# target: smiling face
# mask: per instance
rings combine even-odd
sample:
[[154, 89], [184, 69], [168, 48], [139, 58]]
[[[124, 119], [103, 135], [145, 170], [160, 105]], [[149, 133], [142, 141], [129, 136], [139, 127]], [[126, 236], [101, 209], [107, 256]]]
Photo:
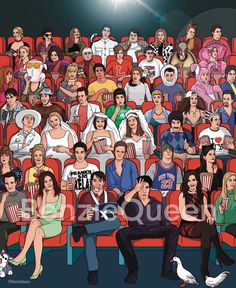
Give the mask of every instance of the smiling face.
[[126, 153], [126, 150], [124, 146], [117, 146], [114, 151], [115, 157], [115, 159], [120, 160], [122, 160], [124, 157]]
[[174, 79], [174, 73], [175, 72], [171, 71], [172, 72], [166, 71], [164, 74], [165, 77], [168, 82], [172, 82]]
[[38, 166], [42, 166], [44, 161], [43, 157], [43, 153], [42, 150], [36, 150], [34, 153], [34, 161], [37, 167]]
[[164, 41], [164, 37], [165, 37], [163, 32], [158, 32], [157, 37], [160, 43], [162, 43]]
[[174, 132], [180, 132], [182, 128], [181, 121], [179, 120], [172, 120], [171, 124], [171, 128], [172, 128]]
[[152, 99], [154, 104], [156, 105], [160, 105], [162, 102], [162, 95], [160, 94], [154, 94], [153, 96], [152, 94]]
[[85, 159], [86, 153], [84, 149], [85, 148], [79, 147], [78, 146], [75, 150], [75, 155], [76, 161], [80, 163], [84, 161]]
[[7, 94], [6, 96], [6, 100], [8, 104], [10, 107], [14, 107], [16, 103], [17, 99], [17, 97], [16, 97], [12, 94]]
[[27, 58], [28, 56], [28, 52], [24, 49], [22, 47], [19, 51], [19, 56], [21, 60], [23, 60]]
[[55, 129], [60, 127], [61, 122], [58, 116], [51, 116], [49, 120], [49, 123], [52, 128], [56, 128]]
[[108, 39], [110, 35], [110, 28], [108, 27], [104, 27], [102, 31], [102, 38], [104, 39]]
[[213, 36], [213, 37], [215, 40], [219, 40], [221, 37], [222, 32], [220, 28], [216, 28], [214, 32], [212, 32]]
[[218, 130], [220, 128], [221, 122], [220, 117], [219, 115], [215, 115], [211, 120], [211, 129], [216, 130]]
[[29, 115], [25, 115], [23, 119], [22, 118], [23, 126], [27, 128], [31, 128], [33, 126], [35, 119], [32, 115], [28, 114]]
[[96, 129], [99, 130], [103, 130], [105, 126], [105, 119], [103, 118], [97, 118], [95, 124]]
[[53, 190], [53, 182], [51, 177], [50, 176], [46, 176], [44, 179], [44, 187], [49, 191]]
[[42, 101], [43, 106], [46, 105], [50, 102], [50, 95], [46, 94], [41, 94], [40, 97], [41, 103]]
[[6, 187], [6, 190], [10, 193], [15, 192], [16, 190], [16, 184], [17, 184], [14, 177], [9, 177], [5, 178], [5, 179], [4, 183]]
[[129, 41], [132, 43], [136, 43], [138, 41], [138, 37], [137, 33], [131, 32], [130, 31], [129, 37]]
[[19, 33], [18, 29], [13, 29], [13, 36], [16, 42], [17, 41], [21, 41], [22, 39], [22, 35], [23, 34]]
[[10, 162], [10, 156], [6, 154], [2, 154], [0, 158], [0, 162], [4, 165], [11, 163]]
[[91, 182], [92, 184], [93, 190], [96, 194], [96, 192], [101, 192], [99, 191], [103, 190], [105, 183], [103, 179], [102, 178], [98, 178], [95, 174]]
[[207, 156], [203, 156], [204, 160], [209, 163], [213, 163], [211, 164], [215, 163], [216, 159], [215, 150], [213, 150], [213, 149], [209, 151], [206, 155]]
[[198, 183], [196, 179], [195, 175], [190, 175], [188, 179], [188, 183], [187, 184], [189, 188], [190, 191], [196, 191], [197, 187], [197, 183]]
[[195, 35], [195, 31], [196, 32], [194, 28], [189, 28], [189, 30], [187, 32], [187, 38], [189, 39], [193, 39]]
[[190, 106], [192, 107], [196, 107], [197, 103], [197, 95], [192, 95], [190, 98]]
[[149, 198], [150, 187], [148, 182], [143, 182], [143, 186], [142, 191], [141, 189], [138, 193], [138, 197], [142, 200], [145, 200]]
[[80, 36], [80, 31], [76, 28], [75, 27], [73, 34], [74, 40], [78, 40], [79, 39], [81, 35]]
[[132, 116], [128, 118], [128, 123], [129, 127], [133, 130], [138, 128], [137, 127], [138, 123], [136, 118]]
[[120, 106], [124, 105], [125, 101], [125, 98], [123, 94], [120, 94], [116, 95], [116, 104]]
[[231, 190], [235, 189], [236, 181], [236, 176], [233, 175], [227, 180], [226, 185], [227, 190]]
[[51, 60], [54, 62], [59, 60], [59, 58], [56, 51], [52, 51], [51, 56]]

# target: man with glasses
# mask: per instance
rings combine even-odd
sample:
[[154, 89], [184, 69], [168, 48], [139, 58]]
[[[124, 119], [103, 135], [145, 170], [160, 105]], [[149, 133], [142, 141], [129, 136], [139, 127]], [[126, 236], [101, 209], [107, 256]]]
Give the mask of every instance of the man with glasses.
[[109, 55], [114, 55], [114, 53], [113, 48], [118, 44], [117, 42], [110, 39], [109, 38], [109, 37], [111, 33], [111, 28], [107, 25], [103, 27], [102, 32], [102, 36], [101, 40], [94, 42], [91, 47], [94, 55], [98, 55], [102, 57], [102, 64], [105, 65], [106, 65], [106, 57]]
[[10, 88], [5, 91], [6, 102], [0, 111], [0, 119], [1, 123], [6, 125], [10, 123], [15, 123], [15, 120], [17, 113], [21, 111], [26, 109], [26, 107], [24, 106], [18, 101], [17, 100], [18, 95], [16, 90], [14, 88]]
[[42, 55], [46, 54], [46, 56], [49, 50], [52, 46], [57, 46], [59, 45], [55, 42], [54, 42], [52, 38], [53, 32], [51, 28], [44, 28], [42, 32], [42, 37], [43, 41], [39, 43], [37, 48], [36, 50], [36, 54], [38, 55]]
[[145, 59], [140, 62], [138, 66], [142, 68], [143, 72], [143, 76], [149, 78], [151, 82], [152, 85], [153, 83], [155, 78], [160, 76], [161, 70], [163, 66], [163, 63], [158, 59], [154, 58], [154, 51], [152, 47], [150, 46], [144, 47]]
[[86, 83], [88, 87], [89, 82], [92, 77], [95, 77], [95, 72], [94, 74], [93, 68], [95, 64], [95, 63], [92, 58], [93, 55], [92, 50], [91, 48], [85, 47], [82, 52], [83, 60], [79, 63], [78, 64], [78, 72], [79, 76], [86, 78]]

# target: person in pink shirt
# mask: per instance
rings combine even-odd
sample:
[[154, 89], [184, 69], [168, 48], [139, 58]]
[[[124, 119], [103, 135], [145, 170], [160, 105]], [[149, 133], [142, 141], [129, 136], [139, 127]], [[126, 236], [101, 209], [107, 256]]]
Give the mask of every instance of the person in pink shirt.
[[17, 82], [14, 78], [13, 71], [11, 67], [9, 66], [5, 66], [0, 69], [0, 103], [4, 102], [6, 101], [5, 92], [7, 89], [12, 88], [14, 88], [18, 93], [18, 87]]

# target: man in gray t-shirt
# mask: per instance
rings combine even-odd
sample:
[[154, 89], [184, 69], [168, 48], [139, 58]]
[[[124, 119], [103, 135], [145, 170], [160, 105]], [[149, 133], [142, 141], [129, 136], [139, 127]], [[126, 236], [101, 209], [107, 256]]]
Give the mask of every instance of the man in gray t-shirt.
[[152, 164], [148, 170], [146, 174], [146, 175], [150, 176], [153, 180], [153, 182], [152, 189], [156, 189], [160, 191], [161, 193], [164, 198], [169, 191], [180, 190], [180, 186], [182, 182], [182, 173], [180, 168], [177, 164], [173, 162], [173, 148], [170, 144], [166, 144], [162, 146], [161, 155], [162, 153], [161, 160]]
[[17, 191], [16, 188], [17, 181], [16, 180], [16, 175], [12, 172], [8, 172], [3, 175], [3, 181], [6, 187], [7, 192], [4, 192], [0, 193], [0, 251], [5, 250], [6, 252], [7, 245], [8, 235], [18, 230], [19, 230], [19, 226], [16, 225], [16, 223], [11, 223], [7, 213], [6, 212], [6, 211], [8, 204], [13, 203], [17, 203], [20, 207], [16, 213], [17, 216], [24, 219], [29, 219], [30, 217], [29, 209], [26, 198], [25, 199], [24, 193]]

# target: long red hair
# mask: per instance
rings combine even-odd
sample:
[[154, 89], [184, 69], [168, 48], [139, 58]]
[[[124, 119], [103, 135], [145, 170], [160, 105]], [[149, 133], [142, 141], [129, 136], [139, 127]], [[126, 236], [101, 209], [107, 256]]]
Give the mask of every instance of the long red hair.
[[10, 73], [13, 75], [12, 79], [9, 84], [8, 88], [13, 88], [14, 86], [14, 80], [13, 69], [9, 66], [3, 66], [5, 67], [0, 68], [0, 91], [4, 90], [3, 89], [3, 87], [6, 82], [6, 76], [9, 72]]

